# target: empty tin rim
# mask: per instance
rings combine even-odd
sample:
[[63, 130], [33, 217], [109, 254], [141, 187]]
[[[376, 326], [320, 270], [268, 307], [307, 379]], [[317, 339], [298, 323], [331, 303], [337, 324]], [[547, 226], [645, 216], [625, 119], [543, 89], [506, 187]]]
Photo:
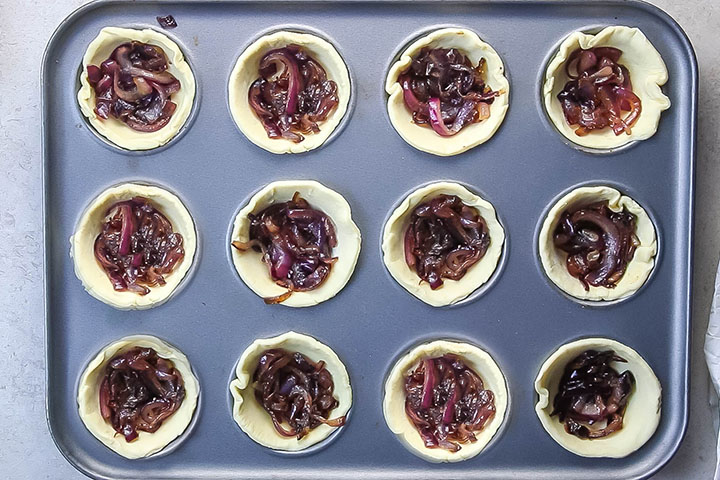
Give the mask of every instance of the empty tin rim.
[[[156, 25], [141, 23], [117, 24], [118, 28], [138, 30], [150, 29], [167, 37], [177, 45], [190, 69], [195, 83], [195, 90], [191, 108], [187, 118], [173, 136], [165, 143], [157, 147], [146, 149], [130, 149], [116, 144], [97, 131], [95, 127], [90, 123], [89, 118], [84, 115], [77, 99], [74, 103], [77, 114], [99, 144], [106, 148], [126, 155], [137, 156], [146, 156], [163, 151], [170, 147], [188, 132], [196, 118], [202, 96], [202, 87], [201, 82], [195, 72], [193, 59], [185, 45], [173, 34], [165, 30], [159, 31]], [[74, 94], [76, 95], [82, 86], [81, 81], [81, 76], [84, 72], [82, 57], [79, 63], [76, 77]], [[112, 118], [107, 120], [118, 121]]]
[[642, 285], [632, 292], [625, 296], [608, 300], [592, 300], [575, 297], [564, 290], [549, 277], [540, 257], [540, 236], [543, 225], [553, 207], [564, 197], [577, 189], [585, 187], [609, 187], [618, 191], [622, 196], [626, 196], [633, 200], [637, 198], [635, 194], [631, 195], [626, 192], [634, 191], [626, 186], [613, 181], [587, 181], [568, 187], [553, 197], [543, 210], [539, 218], [534, 231], [533, 249], [537, 268], [548, 285], [565, 297], [574, 302], [587, 307], [604, 307], [618, 304], [635, 298], [653, 279], [658, 268], [662, 251], [661, 233], [658, 227], [658, 223], [654, 214], [645, 203], [636, 202], [646, 213], [654, 229], [656, 247], [656, 251], [653, 257], [653, 266]]
[[[287, 153], [291, 153], [295, 155], [301, 155], [325, 147], [341, 134], [349, 121], [354, 111], [356, 100], [356, 83], [353, 71], [348, 64], [342, 49], [336, 41], [322, 30], [303, 24], [294, 24], [289, 23], [271, 26], [258, 32], [243, 45], [228, 71], [226, 85], [226, 104], [231, 121], [244, 138], [257, 147], [274, 154], [281, 155]], [[240, 57], [252, 46], [264, 37], [274, 34], [279, 32], [286, 32], [312, 35], [328, 43], [339, 56], [347, 72], [349, 84], [348, 99], [344, 113], [336, 125], [324, 140], [320, 144], [305, 151], [298, 152], [282, 151], [272, 151], [259, 144], [250, 136], [244, 132], [236, 120], [230, 96], [233, 84], [233, 74], [239, 65]], [[248, 114], [259, 124], [260, 122], [253, 111], [248, 108]], [[267, 133], [262, 129], [263, 138], [267, 138]], [[325, 68], [327, 66], [320, 64]]]

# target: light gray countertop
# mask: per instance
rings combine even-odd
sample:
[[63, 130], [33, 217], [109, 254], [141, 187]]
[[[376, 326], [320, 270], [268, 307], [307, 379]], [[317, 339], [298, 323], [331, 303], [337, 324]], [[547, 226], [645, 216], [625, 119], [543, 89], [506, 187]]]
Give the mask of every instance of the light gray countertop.
[[[85, 478], [67, 463], [53, 444], [46, 425], [44, 399], [44, 354], [42, 290], [41, 159], [39, 72], [43, 50], [53, 30], [66, 15], [85, 2], [81, 0], [0, 0], [0, 358], [3, 364], [0, 373], [0, 475], [9, 478]], [[712, 479], [715, 457], [715, 432], [713, 428], [717, 415], [708, 404], [709, 380], [702, 350], [713, 287], [720, 235], [720, 161], [720, 108], [720, 36], [720, 2], [716, 0], [653, 0], [673, 16], [687, 32], [696, 50], [700, 68], [695, 254], [690, 415], [687, 435], [676, 456], [655, 478], [662, 479]]]

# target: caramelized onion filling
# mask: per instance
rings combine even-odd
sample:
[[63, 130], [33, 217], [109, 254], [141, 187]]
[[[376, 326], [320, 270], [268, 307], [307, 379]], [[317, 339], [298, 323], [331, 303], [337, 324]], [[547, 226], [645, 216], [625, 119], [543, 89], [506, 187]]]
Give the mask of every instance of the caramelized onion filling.
[[435, 132], [442, 136], [453, 136], [466, 126], [490, 118], [490, 105], [501, 92], [493, 91], [485, 82], [486, 61], [482, 57], [477, 66], [473, 66], [471, 60], [457, 49], [435, 48], [424, 47], [413, 60], [409, 68], [399, 76], [398, 81], [403, 90], [404, 103], [412, 113], [414, 124], [431, 126]]
[[322, 65], [298, 45], [292, 44], [286, 47], [273, 50], [262, 56], [259, 67], [259, 78], [252, 83], [248, 92], [249, 104], [262, 123], [269, 138], [284, 138], [298, 144], [304, 140], [303, 134], [320, 133], [320, 125], [339, 104], [338, 87], [334, 81], [328, 79], [326, 72]]
[[87, 65], [88, 81], [95, 91], [96, 113], [101, 119], [115, 118], [123, 122], [134, 130], [142, 132], [154, 132], [168, 124], [177, 106], [171, 99], [172, 95], [181, 89], [180, 81], [168, 71], [168, 59], [162, 47], [133, 41], [118, 46], [100, 66]]
[[337, 257], [332, 257], [332, 249], [337, 246], [337, 239], [332, 220], [322, 211], [312, 208], [307, 201], [300, 196], [299, 191], [295, 193], [290, 201], [271, 205], [257, 214], [249, 214], [250, 226], [248, 243], [233, 241], [232, 246], [242, 252], [251, 248], [263, 254], [262, 260], [268, 267], [271, 278], [279, 285], [289, 291], [276, 297], [265, 299], [266, 303], [279, 303], [289, 298], [292, 292], [309, 291], [317, 288], [326, 280]]
[[565, 431], [580, 438], [601, 438], [621, 429], [623, 425], [623, 415], [635, 381], [634, 377], [630, 371], [619, 373], [609, 364], [613, 362], [627, 362], [612, 350], [603, 351], [587, 350], [568, 363], [560, 382], [558, 392], [554, 399], [552, 416], [558, 415], [558, 420], [565, 423]]
[[[571, 53], [565, 65], [567, 75], [570, 79], [557, 97], [561, 104], [567, 124], [576, 127], [575, 132], [578, 136], [584, 136], [595, 130], [611, 127], [615, 135], [631, 134], [631, 127], [637, 122], [642, 109], [641, 100], [633, 93], [629, 70], [618, 62], [622, 54], [621, 50], [611, 47], [596, 47], [589, 49], [578, 49]], [[629, 112], [624, 118], [622, 112]]]
[[146, 198], [138, 196], [129, 200], [116, 203], [109, 208], [100, 233], [96, 238], [94, 246], [95, 257], [107, 275], [116, 291], [130, 291], [144, 296], [150, 292], [149, 286], [160, 286], [166, 284], [164, 275], [169, 275], [184, 257], [183, 238], [181, 234], [174, 231], [170, 221]]
[[322, 424], [334, 427], [339, 427], [345, 424], [346, 416], [329, 419], [331, 411], [338, 406], [338, 401], [333, 395], [334, 385], [332, 375], [325, 367], [325, 362], [321, 361], [315, 363], [299, 352], [290, 352], [283, 349], [271, 349], [264, 352], [259, 358], [257, 367], [253, 375], [255, 396], [257, 400], [269, 414], [276, 430], [281, 436], [301, 439], [313, 429]]
[[568, 254], [566, 264], [568, 272], [582, 283], [587, 292], [590, 286], [614, 288], [623, 276], [640, 242], [635, 234], [636, 224], [636, 217], [626, 210], [615, 212], [610, 209], [607, 200], [579, 208], [564, 211], [555, 230], [553, 239], [555, 246]]
[[406, 377], [405, 384], [406, 399], [405, 404], [406, 414], [419, 433], [427, 448], [442, 448], [455, 453], [461, 449], [461, 444], [476, 441], [476, 433], [482, 430], [496, 412], [493, 392], [484, 388], [483, 381], [458, 355], [446, 354], [440, 357], [423, 359]]
[[99, 390], [100, 413], [104, 420], [110, 423], [115, 431], [123, 436], [128, 443], [138, 438], [138, 431], [153, 433], [159, 429], [164, 421], [179, 409], [185, 397], [185, 390], [182, 376], [171, 361], [158, 356], [155, 350], [151, 348], [135, 347], [124, 353], [116, 355], [108, 362]]
[[464, 204], [460, 198], [454, 195], [441, 194], [417, 206], [412, 212], [409, 225], [405, 233], [405, 259], [408, 266], [417, 273], [421, 280], [428, 282], [433, 291], [443, 285], [443, 278], [458, 280], [464, 276], [469, 268], [480, 260], [486, 253], [491, 241], [487, 225], [476, 209]]

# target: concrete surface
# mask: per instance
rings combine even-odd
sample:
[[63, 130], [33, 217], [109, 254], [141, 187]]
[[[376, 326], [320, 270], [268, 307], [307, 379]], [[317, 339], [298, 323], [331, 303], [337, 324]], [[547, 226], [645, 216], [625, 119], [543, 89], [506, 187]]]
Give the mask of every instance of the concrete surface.
[[[40, 204], [41, 170], [39, 71], [42, 52], [54, 28], [71, 11], [85, 2], [81, 0], [0, 0], [0, 362], [0, 477], [33, 479], [48, 478], [85, 478], [65, 461], [53, 444], [46, 426], [44, 406], [44, 348], [41, 285], [43, 272]], [[710, 304], [720, 236], [720, 163], [717, 158], [720, 153], [720, 41], [717, 32], [720, 28], [720, 0], [654, 0], [655, 4], [666, 10], [684, 27], [696, 49], [700, 67], [700, 97], [697, 174], [697, 213], [695, 249], [695, 282], [691, 409], [688, 433], [677, 455], [655, 478], [660, 479], [712, 479], [715, 457], [715, 436], [712, 425], [717, 415], [708, 405], [709, 381], [702, 350]]]

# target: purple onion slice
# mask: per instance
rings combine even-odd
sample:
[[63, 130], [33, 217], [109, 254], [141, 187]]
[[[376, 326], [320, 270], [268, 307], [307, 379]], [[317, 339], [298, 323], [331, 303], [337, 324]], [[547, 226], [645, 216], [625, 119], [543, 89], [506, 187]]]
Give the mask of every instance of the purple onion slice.
[[485, 82], [486, 61], [483, 57], [476, 66], [462, 53], [458, 49], [434, 48], [424, 47], [413, 60], [409, 68], [399, 76], [398, 81], [402, 88], [405, 105], [412, 113], [414, 124], [430, 126], [437, 134], [446, 137], [455, 135], [466, 126], [489, 118], [490, 114], [489, 106], [501, 92], [492, 90]]
[[123, 122], [134, 130], [142, 132], [154, 132], [168, 124], [177, 107], [170, 97], [181, 89], [180, 81], [168, 71], [168, 59], [162, 47], [133, 41], [118, 46], [100, 66], [87, 65], [88, 81], [95, 91], [95, 111], [100, 119], [107, 119], [111, 117]]
[[443, 279], [460, 280], [471, 266], [478, 262], [486, 253], [491, 241], [487, 225], [476, 209], [464, 204], [460, 198], [454, 195], [441, 194], [417, 206], [411, 214], [410, 221], [404, 237], [405, 259], [411, 270], [415, 271], [420, 279], [427, 282], [434, 291], [443, 285]]
[[[570, 79], [557, 96], [561, 104], [566, 121], [570, 126], [577, 127], [574, 132], [579, 136], [585, 136], [593, 131], [610, 127], [616, 135], [632, 133], [631, 127], [636, 123], [642, 110], [641, 100], [633, 92], [629, 71], [626, 67], [618, 63], [623, 51], [612, 47], [596, 47], [589, 49], [578, 49], [571, 53], [565, 65], [566, 73]], [[624, 117], [622, 112], [629, 112]]]
[[339, 102], [337, 83], [327, 78], [325, 70], [320, 63], [311, 56], [299, 45], [292, 44], [268, 52], [261, 58], [259, 66], [259, 77], [251, 84], [248, 94], [249, 105], [262, 123], [269, 138], [284, 138], [296, 143], [302, 142], [305, 135], [320, 132], [320, 126], [334, 110]]
[[478, 441], [475, 434], [483, 429], [494, 416], [496, 411], [493, 392], [484, 388], [483, 380], [459, 356], [449, 353], [440, 357], [423, 359], [405, 378], [405, 411], [409, 419], [418, 431], [427, 448], [441, 448], [454, 452], [461, 450], [461, 444]]
[[615, 212], [610, 209], [606, 200], [579, 208], [565, 210], [561, 215], [553, 236], [555, 246], [568, 254], [566, 264], [568, 272], [581, 282], [587, 292], [590, 286], [598, 287], [614, 288], [624, 275], [628, 264], [633, 259], [634, 253], [640, 242], [635, 233], [636, 227], [636, 217], [626, 210]]
[[629, 371], [619, 373], [611, 366], [612, 362], [627, 362], [612, 350], [603, 351], [587, 350], [570, 361], [566, 366], [559, 384], [558, 392], [555, 396], [551, 416], [557, 415], [560, 422], [564, 422], [566, 432], [584, 439], [602, 438], [622, 429], [624, 413], [635, 382], [633, 374]]
[[149, 293], [151, 287], [165, 285], [165, 279], [184, 258], [183, 238], [181, 234], [173, 231], [172, 223], [146, 198], [137, 196], [129, 200], [116, 203], [108, 209], [101, 231], [95, 239], [94, 256], [107, 275], [116, 291], [131, 291], [141, 295]]
[[333, 265], [338, 259], [331, 254], [337, 245], [337, 238], [332, 220], [323, 212], [312, 207], [296, 192], [290, 201], [273, 204], [256, 214], [250, 214], [249, 241], [245, 243], [237, 241], [232, 242], [232, 246], [242, 252], [252, 249], [263, 254], [262, 260], [268, 267], [271, 278], [279, 285], [289, 290], [278, 296], [264, 299], [267, 304], [280, 303], [289, 298], [292, 292], [312, 291], [322, 285], [330, 273]]
[[131, 442], [138, 437], [138, 431], [155, 432], [161, 427], [163, 423], [179, 409], [185, 397], [185, 390], [182, 375], [174, 366], [172, 362], [159, 356], [153, 348], [135, 347], [123, 353], [118, 354], [108, 362], [99, 387], [99, 403], [101, 415], [105, 421], [109, 422], [117, 433], [124, 436], [126, 442]]
[[334, 396], [334, 383], [331, 373], [326, 369], [324, 361], [314, 362], [301, 353], [277, 348], [265, 351], [260, 357], [253, 375], [255, 398], [270, 416], [277, 433], [284, 437], [296, 437], [299, 441], [313, 429], [322, 424], [338, 427], [345, 425], [346, 416], [330, 418], [331, 411], [338, 406], [338, 401]]

